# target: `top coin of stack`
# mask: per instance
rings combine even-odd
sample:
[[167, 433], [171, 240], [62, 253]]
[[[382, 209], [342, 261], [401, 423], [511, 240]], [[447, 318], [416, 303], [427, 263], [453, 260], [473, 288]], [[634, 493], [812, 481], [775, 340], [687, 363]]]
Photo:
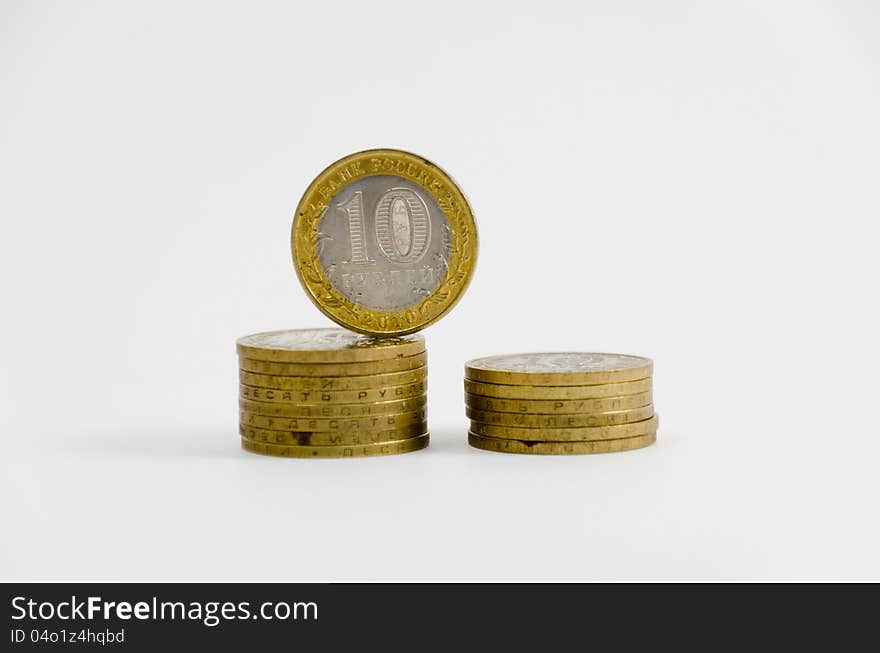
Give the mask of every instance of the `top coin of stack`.
[[468, 443], [477, 448], [510, 453], [554, 454], [597, 453], [630, 450], [650, 445], [655, 441], [658, 421], [654, 413], [652, 391], [652, 361], [646, 358], [619, 354], [587, 353], [536, 353], [496, 356], [472, 360], [465, 366], [466, 415], [471, 419]]
[[241, 338], [236, 342], [240, 365], [240, 430], [243, 448], [252, 452], [291, 457], [341, 457], [379, 455], [413, 451], [427, 446], [426, 400], [427, 364], [424, 337], [414, 336], [376, 339], [341, 329], [302, 329], [255, 334]]

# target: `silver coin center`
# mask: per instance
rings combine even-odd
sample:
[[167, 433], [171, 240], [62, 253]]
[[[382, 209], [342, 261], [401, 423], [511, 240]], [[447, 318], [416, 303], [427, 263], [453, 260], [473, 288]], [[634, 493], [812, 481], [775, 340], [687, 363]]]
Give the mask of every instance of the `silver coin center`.
[[319, 221], [317, 245], [319, 263], [334, 289], [355, 304], [374, 310], [386, 311], [403, 309], [416, 304], [436, 289], [446, 274], [451, 248], [449, 221], [432, 195], [417, 184], [396, 175], [374, 175], [352, 181], [337, 192], [330, 200]]

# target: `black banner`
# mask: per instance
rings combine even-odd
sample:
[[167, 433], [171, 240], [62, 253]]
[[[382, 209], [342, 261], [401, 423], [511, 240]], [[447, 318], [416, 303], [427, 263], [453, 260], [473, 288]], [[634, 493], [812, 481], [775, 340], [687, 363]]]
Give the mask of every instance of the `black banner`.
[[619, 645], [701, 642], [708, 647], [736, 642], [746, 645], [791, 644], [800, 638], [814, 645], [826, 637], [838, 646], [869, 634], [879, 606], [880, 591], [876, 585], [652, 585], [270, 584], [9, 584], [4, 586], [7, 628], [3, 650], [18, 651], [56, 648], [150, 650], [213, 646], [267, 650], [290, 650], [304, 646], [324, 650], [353, 645], [390, 649], [481, 644], [495, 646], [533, 642], [543, 650], [559, 648], [571, 640], [586, 646], [610, 638]]

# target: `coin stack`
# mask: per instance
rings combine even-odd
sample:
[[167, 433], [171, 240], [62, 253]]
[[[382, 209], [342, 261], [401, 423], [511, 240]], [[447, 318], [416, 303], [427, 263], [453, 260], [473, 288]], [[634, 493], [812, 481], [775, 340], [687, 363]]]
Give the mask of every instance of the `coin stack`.
[[470, 419], [469, 444], [474, 447], [498, 452], [540, 454], [580, 454], [624, 451], [645, 447], [655, 442], [658, 422], [652, 403], [652, 361], [646, 358], [617, 354], [587, 353], [536, 353], [488, 357], [469, 361], [465, 367], [466, 414]]
[[359, 457], [410, 452], [427, 447], [429, 439], [426, 418], [427, 355], [423, 336], [415, 335], [379, 339], [333, 328], [278, 331], [245, 336], [237, 341], [240, 369], [240, 431], [243, 448], [251, 452], [288, 457]]

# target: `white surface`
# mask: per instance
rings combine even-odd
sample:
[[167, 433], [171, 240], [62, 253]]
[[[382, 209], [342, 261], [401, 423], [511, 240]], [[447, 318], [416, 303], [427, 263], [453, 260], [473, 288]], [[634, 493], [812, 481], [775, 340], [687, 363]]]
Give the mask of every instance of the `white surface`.
[[[275, 580], [655, 580], [880, 579], [877, 272], [880, 153], [880, 21], [874, 3], [467, 3], [257, 4], [3, 2], [0, 17], [0, 200], [4, 425], [0, 473], [0, 579]], [[298, 461], [252, 456], [237, 448], [235, 337], [260, 330], [329, 325], [300, 290], [289, 259], [288, 230], [300, 192], [324, 166], [348, 152], [375, 146], [401, 147], [426, 155], [450, 171], [468, 193], [480, 226], [481, 258], [471, 290], [453, 312], [429, 330], [432, 446], [422, 453], [368, 460]], [[461, 381], [464, 360], [489, 354], [536, 350], [620, 351], [655, 358], [656, 403], [662, 419], [659, 444], [641, 452], [589, 457], [526, 457], [479, 452], [466, 446]]]

